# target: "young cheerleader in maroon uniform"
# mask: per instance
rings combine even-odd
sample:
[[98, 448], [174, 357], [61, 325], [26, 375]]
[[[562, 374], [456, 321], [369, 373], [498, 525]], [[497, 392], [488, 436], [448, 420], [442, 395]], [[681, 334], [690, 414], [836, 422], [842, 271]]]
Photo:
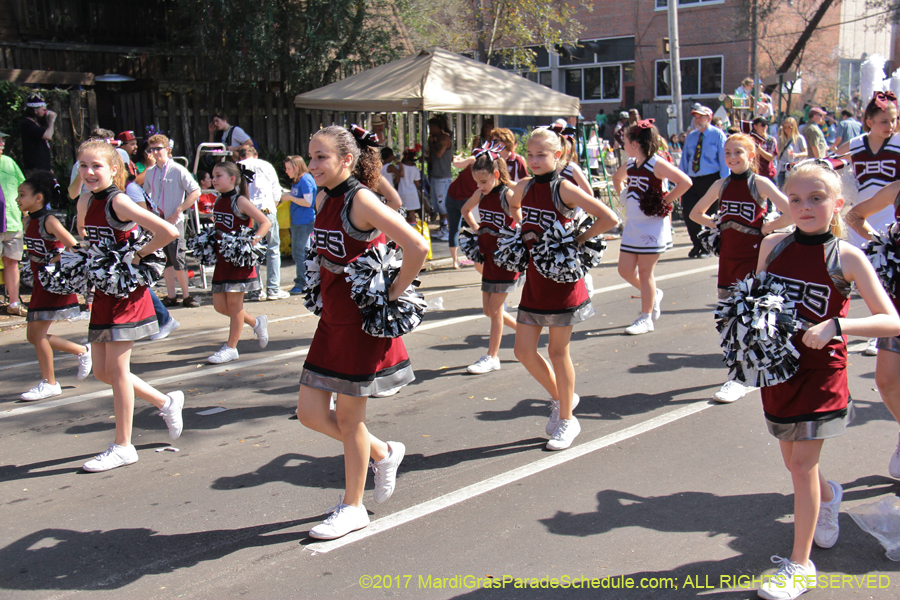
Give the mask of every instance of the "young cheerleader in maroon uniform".
[[[620, 195], [627, 182], [626, 207], [626, 219], [620, 249], [618, 273], [641, 292], [641, 315], [624, 331], [632, 336], [654, 331], [653, 321], [660, 317], [663, 292], [656, 287], [654, 271], [660, 255], [672, 247], [671, 219], [664, 209], [691, 187], [691, 178], [657, 155], [659, 135], [652, 118], [628, 127], [624, 136], [624, 148], [629, 160], [613, 175], [613, 183]], [[670, 192], [664, 182], [668, 180], [676, 185]]]
[[61, 387], [54, 377], [53, 350], [77, 355], [79, 363], [76, 380], [82, 381], [90, 374], [92, 363], [90, 344], [81, 345], [47, 333], [53, 321], [77, 317], [80, 313], [77, 295], [73, 293], [64, 295], [52, 293], [44, 289], [37, 274], [42, 267], [52, 261], [65, 248], [72, 249], [77, 243], [75, 239], [51, 211], [62, 200], [58, 185], [50, 171], [32, 171], [19, 187], [17, 200], [20, 210], [28, 213], [29, 218], [24, 237], [31, 262], [32, 271], [35, 275], [32, 295], [28, 306], [27, 323], [27, 339], [35, 348], [43, 380], [36, 387], [20, 395], [23, 401], [40, 400], [61, 394]]
[[[593, 315], [593, 309], [583, 279], [572, 283], [558, 283], [542, 276], [531, 259], [518, 310], [515, 346], [515, 356], [529, 372], [551, 395], [551, 416], [545, 431], [551, 438], [547, 445], [550, 450], [567, 449], [580, 431], [580, 426], [572, 411], [580, 398], [574, 393], [575, 381], [574, 368], [568, 351], [573, 326]], [[590, 228], [578, 237], [578, 244], [616, 226], [618, 220], [614, 213], [596, 199], [569, 182], [558, 178], [557, 163], [561, 155], [561, 137], [547, 128], [538, 128], [532, 133], [527, 146], [527, 160], [534, 177], [520, 181], [510, 202], [511, 215], [520, 225], [529, 249], [555, 221], [566, 224], [574, 218], [578, 207], [597, 218]], [[538, 343], [543, 326], [549, 328], [549, 362], [538, 353]]]
[[[479, 249], [484, 257], [481, 288], [483, 297], [483, 312], [491, 321], [488, 353], [466, 369], [469, 373], [481, 374], [500, 369], [499, 351], [504, 324], [516, 330], [515, 320], [503, 309], [507, 295], [517, 287], [519, 274], [498, 267], [493, 261], [493, 255], [497, 247], [498, 235], [502, 227], [514, 228], [515, 221], [510, 214], [509, 201], [513, 194], [506, 163], [499, 153], [492, 150], [476, 150], [477, 156], [471, 170], [478, 189], [462, 208], [462, 214], [473, 231], [477, 231]], [[473, 212], [477, 207], [481, 222], [476, 222]]]
[[[899, 424], [900, 422], [900, 337], [884, 337], [877, 340], [877, 353], [875, 377], [878, 390], [885, 405]], [[871, 224], [866, 221], [876, 214], [882, 214], [886, 208], [894, 210], [894, 219], [900, 228], [900, 180], [884, 187], [869, 199], [858, 204], [846, 214], [845, 220], [861, 237], [870, 238], [877, 221]], [[891, 476], [900, 480], [900, 440], [890, 459], [888, 472]], [[893, 294], [891, 299], [896, 309], [900, 312], [900, 284], [896, 284], [893, 290], [887, 290]]]
[[[98, 290], [94, 296], [88, 338], [92, 345], [94, 375], [99, 380], [112, 386], [116, 428], [115, 443], [106, 451], [84, 464], [83, 469], [92, 472], [103, 471], [136, 462], [138, 457], [135, 447], [131, 444], [132, 426], [135, 394], [160, 409], [171, 439], [178, 439], [182, 430], [183, 393], [179, 391], [163, 394], [130, 372], [130, 359], [134, 341], [158, 332], [158, 327], [152, 302], [146, 287], [138, 287], [127, 298], [116, 298]], [[91, 245], [106, 240], [121, 242], [128, 239], [139, 226], [153, 233], [153, 239], [136, 254], [135, 261], [161, 248], [178, 236], [175, 226], [139, 207], [126, 195], [113, 185], [113, 178], [124, 166], [116, 150], [104, 141], [88, 141], [80, 146], [77, 154], [79, 173], [89, 192], [82, 195], [78, 202], [78, 230]]]
[[[712, 228], [716, 227], [714, 220], [706, 214], [707, 209], [717, 200], [721, 222], [718, 226], [720, 232], [720, 247], [718, 273], [718, 294], [720, 299], [730, 295], [729, 288], [755, 270], [763, 237], [780, 228], [788, 226], [792, 222], [786, 198], [768, 178], [756, 174], [756, 144], [750, 136], [743, 134], [734, 134], [727, 139], [725, 145], [725, 159], [732, 175], [714, 183], [691, 211], [689, 218], [697, 223]], [[753, 389], [736, 381], [727, 381], [713, 397], [716, 401], [724, 403], [734, 402]], [[781, 214], [778, 219], [765, 223], [767, 200], [772, 202]]]
[[[887, 337], [900, 334], [900, 319], [871, 266], [861, 251], [839, 240], [842, 230], [840, 215], [842, 204], [840, 176], [824, 161], [812, 159], [800, 163], [787, 175], [785, 190], [788, 195], [791, 215], [797, 227], [794, 233], [768, 236], [761, 243], [756, 272], [766, 272], [787, 284], [787, 294], [798, 306], [797, 315], [809, 328], [794, 335], [793, 344], [800, 353], [799, 371], [785, 382], [761, 389], [764, 413], [769, 430], [779, 441], [784, 463], [790, 472], [794, 491], [794, 547], [789, 558], [771, 557], [779, 571], [759, 589], [760, 598], [786, 600], [795, 598], [815, 585], [816, 568], [810, 560], [812, 544], [828, 549], [836, 543], [839, 534], [838, 515], [842, 494], [841, 485], [823, 478], [818, 466], [823, 440], [843, 434], [854, 413], [849, 397], [846, 364], [847, 354], [844, 334]], [[848, 319], [850, 285], [854, 284], [873, 315], [866, 317]]]
[[[264, 314], [255, 318], [245, 311], [243, 305], [244, 292], [259, 290], [255, 266], [244, 267], [234, 265], [223, 257], [221, 249], [217, 249], [217, 260], [212, 282], [213, 304], [217, 313], [230, 317], [230, 328], [227, 343], [208, 359], [209, 363], [219, 364], [235, 360], [240, 356], [236, 348], [244, 324], [250, 325], [259, 341], [260, 348], [265, 348], [268, 342], [267, 318]], [[242, 227], [251, 227], [255, 223], [259, 224], [253, 239], [254, 246], [266, 235], [270, 226], [269, 220], [248, 198], [247, 183], [238, 166], [230, 161], [218, 163], [213, 170], [213, 185], [220, 195], [214, 205], [213, 216], [216, 230], [223, 233], [238, 233]]]
[[[357, 138], [345, 128], [330, 126], [318, 131], [311, 140], [309, 169], [321, 191], [316, 199], [315, 244], [321, 261], [320, 284], [322, 307], [320, 318], [301, 377], [297, 413], [302, 424], [343, 442], [346, 488], [342, 500], [325, 522], [310, 530], [310, 536], [319, 539], [333, 539], [369, 525], [369, 518], [362, 502], [368, 460], [372, 458], [375, 475], [374, 502], [381, 504], [389, 499], [395, 487], [397, 469], [405, 453], [405, 446], [398, 442], [384, 442], [370, 435], [365, 423], [367, 396], [402, 386], [415, 379], [402, 338], [374, 337], [363, 331], [360, 309], [353, 301], [344, 268], [371, 246], [385, 243], [385, 234], [403, 249], [403, 265], [390, 287], [389, 298], [396, 299], [414, 281], [425, 260], [428, 249], [426, 241], [397, 214], [380, 202], [368, 185], [377, 187], [381, 164], [370, 133], [355, 127]], [[337, 394], [335, 411], [328, 409], [332, 393]]]

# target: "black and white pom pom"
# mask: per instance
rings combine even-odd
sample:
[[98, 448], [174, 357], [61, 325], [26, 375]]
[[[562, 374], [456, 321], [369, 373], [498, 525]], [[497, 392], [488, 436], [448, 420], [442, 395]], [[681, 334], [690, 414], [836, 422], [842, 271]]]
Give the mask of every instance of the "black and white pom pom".
[[531, 253], [535, 267], [540, 274], [547, 278], [559, 283], [574, 283], [583, 277], [583, 273], [580, 250], [575, 239], [578, 233], [572, 223], [566, 226], [556, 220], [553, 225], [545, 230], [541, 239], [532, 246]]
[[521, 228], [518, 226], [513, 229], [505, 226], [499, 230], [497, 247], [493, 255], [492, 259], [495, 265], [505, 270], [513, 272], [525, 272], [527, 268], [529, 260], [529, 253], [523, 237]]
[[885, 234], [879, 231], [874, 232], [865, 249], [865, 254], [874, 267], [880, 281], [888, 293], [892, 296], [896, 296], [896, 291], [900, 278], [900, 234], [897, 223], [894, 223]]
[[60, 259], [56, 264], [57, 277], [61, 280], [66, 282], [66, 286], [73, 291], [63, 293], [79, 293], [84, 294], [87, 290], [89, 286], [88, 267], [88, 253], [86, 249], [82, 248], [76, 248], [73, 252], [63, 251], [60, 255]]
[[49, 263], [41, 266], [37, 273], [39, 279], [42, 287], [48, 292], [60, 295], [67, 295], [71, 294], [84, 293], [86, 289], [86, 283], [84, 253], [70, 253], [77, 255], [76, 262], [80, 263], [80, 268], [76, 268], [75, 277], [69, 277], [67, 272], [61, 267], [61, 262]]
[[[582, 265], [582, 269], [583, 275], [588, 273], [591, 268], [600, 266], [603, 255], [607, 248], [607, 242], [600, 236], [586, 240], [582, 245], [578, 247], [579, 255]], [[594, 221], [590, 216], [582, 213], [575, 220], [575, 226], [576, 236], [580, 235], [590, 228]]]
[[196, 235], [187, 240], [186, 245], [188, 250], [192, 251], [194, 256], [201, 265], [210, 267], [215, 265], [217, 261], [217, 233], [214, 226], [208, 225], [204, 225]]
[[366, 333], [375, 337], [396, 338], [411, 332], [421, 323], [426, 309], [426, 303], [422, 295], [415, 289], [419, 284], [418, 279], [405, 290], [397, 300], [389, 301], [388, 297], [391, 284], [399, 272], [402, 262], [402, 250], [391, 242], [386, 245], [380, 244], [371, 247], [345, 268], [348, 280], [351, 284], [351, 296], [360, 309], [362, 317], [362, 328]]
[[315, 315], [320, 315], [322, 310], [321, 285], [321, 257], [316, 251], [315, 247], [311, 245], [307, 252], [304, 294], [304, 306]]
[[31, 267], [31, 261], [27, 259], [19, 262], [19, 281], [22, 286], [29, 288], [33, 288], [34, 284], [34, 274]]
[[88, 281], [105, 294], [118, 298], [126, 298], [139, 287], [153, 285], [162, 275], [165, 263], [161, 250], [142, 258], [139, 265], [132, 265], [135, 253], [153, 238], [148, 232], [142, 232], [138, 235], [130, 237], [120, 242], [104, 241], [91, 246], [88, 250], [86, 264]]
[[262, 240], [254, 247], [252, 239], [255, 235], [255, 231], [243, 225], [237, 233], [221, 233], [218, 243], [222, 257], [230, 263], [238, 267], [252, 267], [260, 264], [265, 261], [266, 245]]
[[703, 226], [697, 236], [701, 246], [705, 252], [717, 256], [719, 256], [721, 236], [719, 226], [721, 222], [721, 217], [718, 213], [713, 217], [716, 225], [715, 229]]
[[467, 258], [477, 263], [484, 263], [484, 256], [480, 250], [479, 245], [479, 234], [468, 227], [464, 225], [459, 232], [459, 248]]
[[725, 362], [729, 369], [729, 378], [751, 386], [760, 387], [771, 386], [786, 381], [796, 373], [799, 367], [799, 353], [791, 341], [791, 337], [799, 328], [799, 323], [796, 319], [796, 304], [788, 297], [785, 285], [770, 275], [763, 273], [759, 275], [753, 274], [731, 286], [731, 297], [719, 301], [715, 313]]

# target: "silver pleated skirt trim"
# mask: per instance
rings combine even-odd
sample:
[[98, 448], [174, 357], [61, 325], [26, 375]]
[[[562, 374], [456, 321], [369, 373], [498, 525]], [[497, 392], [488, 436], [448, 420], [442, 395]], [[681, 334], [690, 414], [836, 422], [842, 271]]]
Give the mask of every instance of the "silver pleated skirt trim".
[[127, 325], [123, 326], [112, 326], [101, 328], [93, 328], [89, 326], [88, 342], [102, 342], [135, 341], [159, 332], [158, 323], [155, 316], [151, 318], [153, 319], [136, 326]]
[[806, 421], [791, 423], [776, 423], [766, 418], [769, 431], [773, 436], [782, 441], [803, 441], [833, 438], [844, 434], [847, 428], [855, 417], [855, 410], [851, 399], [848, 403], [846, 415], [836, 415], [832, 418], [824, 420]]
[[26, 322], [39, 321], [58, 321], [80, 316], [80, 309], [77, 304], [70, 307], [66, 307], [54, 310], [29, 310], [26, 317]]
[[572, 312], [552, 313], [548, 314], [531, 312], [519, 305], [517, 312], [517, 322], [529, 325], [534, 325], [542, 327], [560, 327], [573, 325], [581, 322], [589, 318], [595, 314], [591, 301], [588, 300]]
[[309, 365], [304, 365], [300, 380], [300, 384], [316, 389], [356, 397], [367, 397], [377, 393], [404, 386], [415, 380], [415, 376], [411, 365], [407, 364], [406, 366], [382, 375], [376, 374], [373, 379], [362, 381], [353, 381], [334, 375], [328, 375], [314, 371]]
[[896, 353], [900, 353], [900, 337], [891, 337], [887, 338], [878, 338], [877, 347], [880, 350], [884, 350]]
[[218, 283], [220, 284], [213, 283], [211, 287], [212, 293], [249, 292], [256, 291], [262, 289], [258, 280], [254, 280], [246, 283]]
[[519, 285], [518, 280], [507, 282], [498, 282], [482, 280], [481, 287], [481, 291], [489, 293], [512, 293]]

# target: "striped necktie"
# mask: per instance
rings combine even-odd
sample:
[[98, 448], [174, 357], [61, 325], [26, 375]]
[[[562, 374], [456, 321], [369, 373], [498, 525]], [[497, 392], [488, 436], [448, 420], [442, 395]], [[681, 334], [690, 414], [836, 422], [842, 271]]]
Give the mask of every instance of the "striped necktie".
[[700, 169], [700, 163], [702, 148], [703, 136], [703, 132], [700, 132], [694, 154], [692, 162], [692, 170], [694, 173], [698, 173]]

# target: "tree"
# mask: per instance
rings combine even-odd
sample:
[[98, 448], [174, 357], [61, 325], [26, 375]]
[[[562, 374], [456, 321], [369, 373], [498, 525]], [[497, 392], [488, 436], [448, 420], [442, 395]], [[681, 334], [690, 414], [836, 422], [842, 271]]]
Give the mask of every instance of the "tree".
[[281, 81], [286, 92], [295, 93], [317, 88], [359, 71], [391, 60], [400, 55], [401, 47], [396, 18], [389, 0], [181, 0], [169, 4], [168, 22], [179, 24], [171, 44], [196, 52], [198, 69], [185, 77], [206, 81]]

